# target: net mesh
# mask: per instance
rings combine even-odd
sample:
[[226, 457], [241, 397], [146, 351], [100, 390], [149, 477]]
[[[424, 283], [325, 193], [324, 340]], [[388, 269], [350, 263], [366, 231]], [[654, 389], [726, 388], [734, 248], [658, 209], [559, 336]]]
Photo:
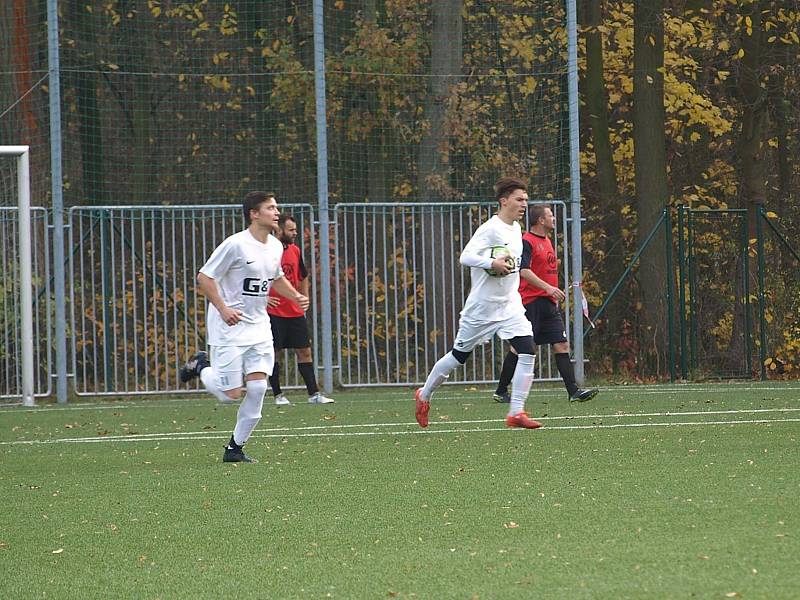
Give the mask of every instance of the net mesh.
[[[65, 205], [216, 203], [239, 200], [250, 188], [270, 188], [284, 201], [309, 202], [316, 198], [316, 151], [312, 1], [247, 0], [226, 2], [147, 0], [64, 0], [60, 1], [60, 61]], [[562, 2], [407, 1], [325, 3], [330, 202], [484, 199], [494, 180], [503, 173], [529, 177], [534, 197], [562, 199], [567, 188], [566, 40]], [[48, 180], [47, 38], [45, 4], [15, 0], [0, 7], [0, 62], [7, 71], [0, 82], [0, 138], [33, 145], [34, 198], [45, 205]]]

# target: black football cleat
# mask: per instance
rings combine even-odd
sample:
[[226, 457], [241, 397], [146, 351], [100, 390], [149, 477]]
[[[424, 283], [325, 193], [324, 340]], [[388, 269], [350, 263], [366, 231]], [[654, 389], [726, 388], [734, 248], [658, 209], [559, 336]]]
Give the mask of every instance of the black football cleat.
[[210, 365], [206, 351], [199, 351], [190, 358], [180, 369], [179, 376], [181, 383], [186, 383], [199, 376], [201, 371]]
[[236, 448], [231, 448], [226, 445], [223, 457], [223, 462], [234, 462], [257, 463], [258, 460], [245, 454], [242, 447]]
[[502, 394], [494, 393], [493, 396], [493, 400], [498, 403], [510, 403], [510, 393], [506, 392]]
[[570, 398], [570, 402], [585, 402], [590, 400], [598, 394], [599, 390], [597, 389], [590, 389], [586, 390], [578, 389]]

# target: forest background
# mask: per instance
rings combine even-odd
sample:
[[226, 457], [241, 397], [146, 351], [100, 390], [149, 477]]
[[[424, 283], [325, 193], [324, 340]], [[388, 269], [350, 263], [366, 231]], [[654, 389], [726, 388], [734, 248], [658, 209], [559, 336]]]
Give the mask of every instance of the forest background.
[[[747, 260], [754, 261], [757, 217], [760, 206], [796, 249], [800, 225], [797, 191], [800, 180], [800, 6], [796, 0], [654, 0], [618, 1], [582, 0], [578, 2], [584, 290], [593, 309], [600, 306], [666, 207], [747, 209]], [[312, 9], [310, 0], [260, 1], [60, 0], [60, 64], [64, 150], [65, 205], [236, 203], [253, 186], [275, 189], [283, 202], [316, 202]], [[513, 173], [531, 181], [531, 199], [569, 199], [565, 6], [550, 0], [338, 0], [325, 3], [325, 23], [331, 202], [446, 202], [487, 199], [496, 176]], [[0, 144], [31, 143], [34, 196], [40, 205], [50, 206], [46, 1], [8, 0], [0, 5]], [[665, 288], [668, 277], [663, 252], [649, 250], [587, 339], [593, 374], [664, 377]], [[767, 316], [772, 332], [769, 359], [770, 376], [795, 377], [800, 367], [800, 266], [783, 244], [768, 240]], [[744, 267], [734, 260], [701, 284], [708, 299], [723, 298], [734, 307], [707, 324], [722, 350], [744, 334], [740, 292], [730, 290], [725, 281]], [[723, 225], [703, 233], [710, 247], [719, 248], [738, 234]], [[651, 247], [664, 248], [662, 229]], [[0, 176], [10, 178], [10, 165], [2, 164]]]

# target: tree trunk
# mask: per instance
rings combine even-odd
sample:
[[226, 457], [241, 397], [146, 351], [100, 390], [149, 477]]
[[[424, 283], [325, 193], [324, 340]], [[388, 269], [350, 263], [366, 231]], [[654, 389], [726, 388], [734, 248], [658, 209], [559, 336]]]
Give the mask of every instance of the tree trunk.
[[[598, 28], [602, 21], [602, 0], [585, 0], [582, 7], [582, 18], [586, 47], [586, 71], [583, 83], [586, 112], [595, 158], [603, 227], [605, 233], [603, 269], [599, 275], [600, 283], [604, 292], [608, 293], [624, 270], [624, 246], [622, 238], [621, 202], [618, 191], [618, 183], [611, 142], [608, 112], [608, 94], [605, 86], [604, 71], [603, 42], [602, 35]], [[621, 331], [621, 316], [624, 310], [624, 298], [618, 295], [605, 318], [605, 337], [616, 335]], [[611, 351], [612, 365], [616, 368], [616, 354], [614, 344], [606, 344], [607, 349]]]
[[[748, 240], [756, 238], [756, 219], [760, 218], [758, 214], [759, 208], [764, 205], [766, 197], [766, 167], [764, 157], [764, 136], [767, 124], [767, 98], [762, 83], [762, 13], [760, 0], [746, 1], [740, 6], [741, 24], [741, 48], [744, 52], [741, 62], [738, 84], [742, 105], [742, 125], [739, 142], [739, 155], [741, 167], [740, 206], [747, 209]], [[737, 287], [732, 336], [732, 345], [743, 343], [744, 337], [751, 334], [745, 330], [745, 315], [744, 290]], [[750, 260], [750, 272], [755, 273], [757, 267], [756, 262], [745, 252], [741, 260]]]
[[755, 218], [759, 206], [764, 204], [766, 196], [765, 173], [763, 141], [766, 124], [767, 111], [766, 96], [761, 85], [762, 49], [761, 4], [760, 0], [746, 2], [740, 6], [740, 13], [742, 18], [741, 33], [743, 55], [740, 66], [739, 89], [742, 102], [742, 126], [739, 142], [739, 152], [741, 164], [741, 182], [740, 195], [741, 207], [748, 209], [749, 238], [755, 238]]
[[[634, 0], [634, 60], [633, 125], [636, 201], [638, 216], [637, 240], [640, 247], [660, 216], [669, 198], [666, 170], [666, 150], [663, 63], [664, 43], [663, 0]], [[664, 233], [663, 227], [651, 241], [649, 249], [642, 255], [638, 276], [642, 294], [642, 321], [644, 328], [642, 335], [645, 365], [647, 370], [660, 376], [665, 345], [666, 304], [665, 295]]]
[[33, 83], [32, 74], [34, 70], [33, 66], [31, 42], [29, 32], [32, 29], [28, 21], [26, 0], [14, 0], [13, 16], [14, 20], [13, 33], [13, 44], [12, 63], [16, 72], [15, 79], [17, 86], [17, 93], [21, 98], [17, 107], [21, 115], [21, 121], [25, 126], [25, 131], [15, 133], [18, 139], [13, 143], [22, 144], [32, 144], [38, 128], [32, 102], [33, 95], [27, 93], [31, 90]]
[[433, 0], [432, 5], [433, 29], [431, 51], [431, 81], [429, 91], [425, 101], [423, 121], [426, 127], [420, 143], [417, 164], [417, 198], [421, 201], [440, 201], [444, 199], [442, 190], [446, 188], [449, 179], [448, 156], [448, 142], [444, 129], [447, 101], [450, 89], [460, 80], [462, 67], [463, 19], [463, 0]]
[[[9, 65], [12, 70], [16, 67], [13, 58], [13, 47], [9, 42], [13, 37], [13, 5], [2, 2], [0, 6], [0, 64]], [[8, 144], [23, 142], [16, 139], [19, 128], [16, 119], [16, 112], [12, 109], [0, 119], [0, 140]], [[0, 106], [4, 110], [15, 102], [16, 98], [15, 87], [10, 77], [5, 77], [0, 80]], [[0, 161], [0, 169], [4, 168], [6, 164], [13, 164], [6, 161]], [[16, 169], [16, 164], [11, 166]]]
[[[366, 91], [367, 109], [372, 120], [372, 125], [368, 133], [364, 147], [367, 170], [367, 197], [370, 202], [387, 202], [391, 201], [389, 144], [387, 144], [387, 133], [382, 127], [380, 100], [378, 93], [382, 76], [375, 75], [376, 80], [370, 81]], [[383, 9], [383, 3], [376, 0], [365, 0], [364, 7], [364, 21], [366, 27], [374, 28], [378, 27], [378, 18]]]
[[[105, 204], [102, 125], [97, 96], [98, 89], [97, 74], [89, 69], [76, 69], [74, 77], [78, 108], [77, 114], [82, 163], [82, 184], [83, 196], [77, 199], [77, 204]], [[96, 67], [97, 61], [95, 56], [96, 42], [94, 15], [85, 9], [85, 3], [80, 0], [71, 0], [69, 7], [75, 21], [77, 49], [80, 64]]]

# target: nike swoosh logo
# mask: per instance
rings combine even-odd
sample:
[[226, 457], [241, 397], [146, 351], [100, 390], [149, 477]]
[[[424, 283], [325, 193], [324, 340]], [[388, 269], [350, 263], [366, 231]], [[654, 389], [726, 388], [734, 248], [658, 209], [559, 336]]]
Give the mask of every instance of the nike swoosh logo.
[[256, 261], [254, 260], [250, 260], [252, 261], [246, 261], [246, 264], [251, 264]]

